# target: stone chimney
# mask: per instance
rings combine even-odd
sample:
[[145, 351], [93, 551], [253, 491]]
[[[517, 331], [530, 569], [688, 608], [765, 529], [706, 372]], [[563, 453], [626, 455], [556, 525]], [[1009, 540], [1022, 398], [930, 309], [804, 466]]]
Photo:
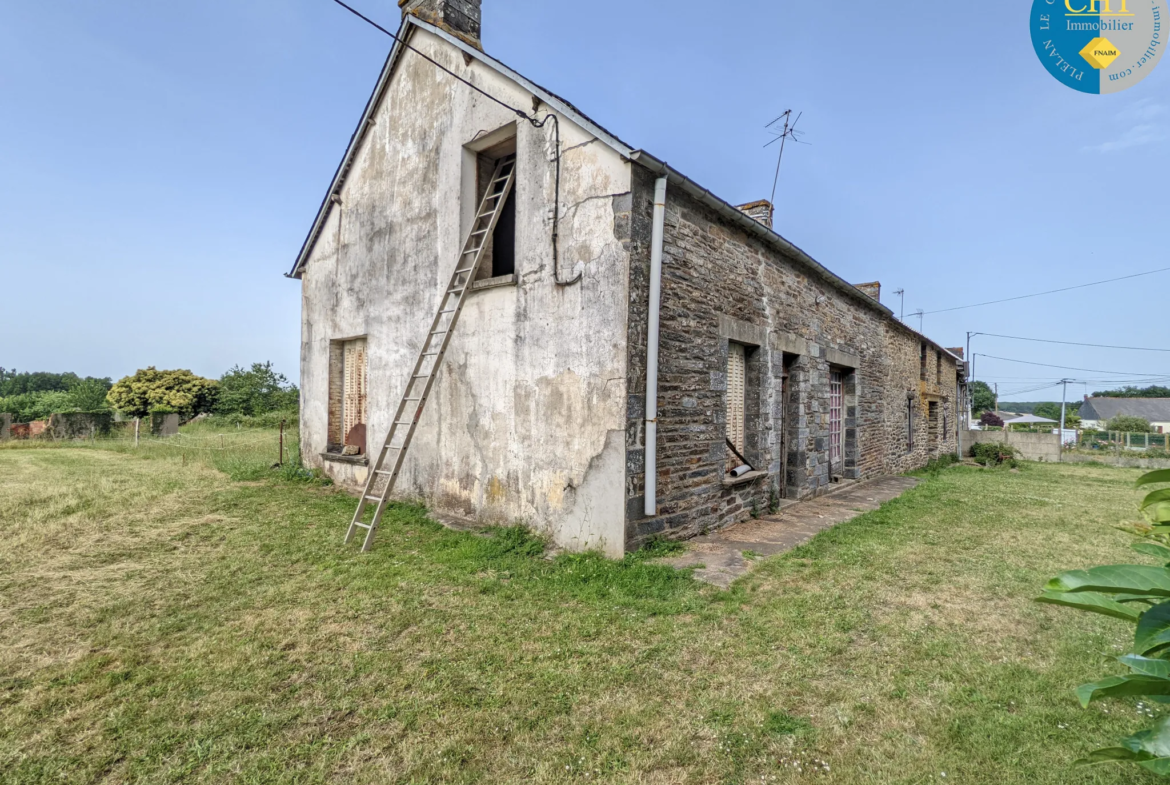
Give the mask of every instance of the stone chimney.
[[766, 200], [760, 200], [748, 204], [742, 205], [737, 208], [746, 215], [754, 220], [770, 229], [773, 228], [773, 222], [774, 208], [772, 204]]
[[855, 287], [871, 298], [880, 303], [881, 287], [880, 281], [869, 283], [859, 284]]
[[481, 0], [398, 0], [404, 15], [413, 15], [442, 29], [481, 49]]

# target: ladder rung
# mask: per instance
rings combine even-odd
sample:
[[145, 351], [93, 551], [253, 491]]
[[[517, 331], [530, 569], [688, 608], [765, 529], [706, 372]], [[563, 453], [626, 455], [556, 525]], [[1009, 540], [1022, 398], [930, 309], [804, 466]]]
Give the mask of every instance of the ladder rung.
[[420, 375], [416, 375], [412, 377], [412, 380], [427, 378], [432, 374], [422, 374]]
[[381, 475], [393, 475], [394, 473], [390, 471], [381, 470], [377, 470], [374, 474]]
[[358, 527], [363, 528], [368, 530], [372, 528], [372, 526], [371, 525], [358, 522], [357, 521], [354, 525]]
[[439, 315], [453, 313], [458, 309], [451, 309], [447, 310], [439, 311]]
[[[415, 421], [411, 420], [406, 420], [408, 421], [400, 421], [393, 423], [396, 425], [410, 425]], [[402, 449], [400, 448], [395, 448], [398, 449]]]
[[445, 334], [450, 331], [445, 330], [441, 330], [439, 331], [431, 332], [430, 335], [432, 336]]
[[424, 353], [420, 356], [426, 357], [437, 356], [443, 352], [426, 352], [428, 353]]
[[479, 230], [472, 233], [471, 236], [481, 235], [482, 234], [486, 234], [488, 230], [486, 229], [482, 229], [484, 230]]
[[416, 397], [409, 397], [402, 400], [409, 402], [415, 402], [425, 400], [425, 398], [420, 397], [414, 398]]
[[380, 503], [382, 501], [382, 497], [378, 496], [369, 495], [365, 495], [364, 498], [367, 501], [375, 501]]

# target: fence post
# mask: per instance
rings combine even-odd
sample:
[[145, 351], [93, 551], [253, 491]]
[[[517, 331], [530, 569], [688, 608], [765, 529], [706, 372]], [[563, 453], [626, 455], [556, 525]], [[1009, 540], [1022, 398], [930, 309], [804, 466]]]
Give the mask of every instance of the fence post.
[[286, 421], [282, 419], [280, 423], [279, 457], [279, 465], [283, 467], [284, 459], [284, 432]]
[[134, 425], [134, 445], [137, 449], [139, 445], [139, 440], [140, 418], [136, 417]]

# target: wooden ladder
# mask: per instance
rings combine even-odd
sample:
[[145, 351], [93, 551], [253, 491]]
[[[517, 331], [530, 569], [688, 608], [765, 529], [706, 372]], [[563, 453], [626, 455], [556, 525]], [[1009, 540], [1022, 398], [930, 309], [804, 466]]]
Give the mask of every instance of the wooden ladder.
[[[346, 544], [350, 543], [359, 528], [368, 530], [361, 551], [368, 551], [394, 488], [413, 437], [467, 296], [473, 285], [488, 241], [492, 236], [505, 203], [514, 185], [516, 158], [514, 154], [503, 157], [498, 162], [454, 270], [422, 346], [383, 445], [371, 468], [367, 481], [345, 539]], [[377, 504], [370, 524], [363, 523], [361, 519], [369, 504]]]

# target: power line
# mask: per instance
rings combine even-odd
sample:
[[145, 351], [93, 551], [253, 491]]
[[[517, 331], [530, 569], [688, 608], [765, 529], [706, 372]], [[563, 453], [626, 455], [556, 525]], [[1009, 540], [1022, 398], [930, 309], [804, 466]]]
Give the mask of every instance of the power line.
[[985, 333], [978, 333], [978, 335], [1024, 341], [1056, 344], [1085, 347], [1140, 351], [1161, 352], [1165, 352], [1170, 353], [1170, 348], [1160, 348], [1117, 346], [1054, 340], [1022, 337]]
[[1146, 276], [1169, 271], [1170, 267], [1159, 269], [1111, 279], [1053, 290], [980, 303], [937, 310], [925, 313], [924, 315], [929, 315], [1015, 301], [1069, 291]]
[[[1065, 370], [1072, 370], [1093, 373], [1099, 373], [1111, 375], [1119, 375], [1138, 376], [1141, 372], [1116, 372], [1098, 369], [1089, 369], [1040, 363], [999, 357], [985, 354], [978, 354], [972, 356], [982, 356], [991, 359], [995, 359], [1008, 362], [1044, 367], [1055, 368]], [[1155, 374], [1151, 374], [1147, 377], [1153, 377], [1158, 376]]]
[[449, 75], [498, 104], [535, 125], [537, 121], [525, 112], [510, 105], [452, 71], [424, 53], [408, 44], [396, 35], [364, 15], [341, 0], [332, 0], [337, 4], [381, 32], [390, 37], [402, 46], [418, 55]]

